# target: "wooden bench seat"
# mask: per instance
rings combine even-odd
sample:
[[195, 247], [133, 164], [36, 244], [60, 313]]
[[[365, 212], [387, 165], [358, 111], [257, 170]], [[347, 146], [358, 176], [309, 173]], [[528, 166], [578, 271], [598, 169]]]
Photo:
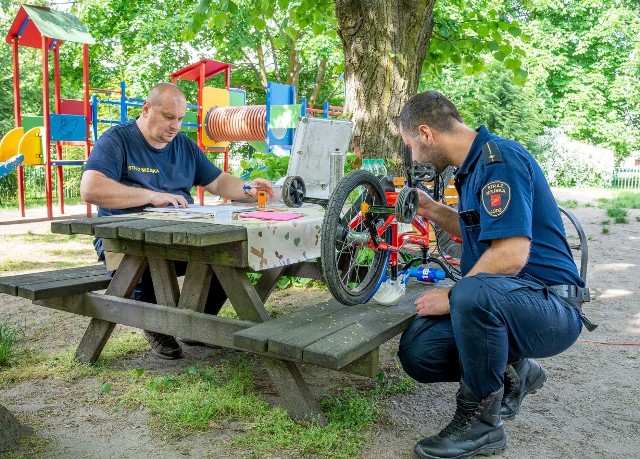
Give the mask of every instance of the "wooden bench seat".
[[38, 300], [84, 293], [92, 291], [105, 289], [112, 279], [102, 264], [96, 264], [81, 267], [9, 276], [0, 278], [0, 292], [33, 300]]
[[336, 370], [340, 370], [372, 353], [376, 359], [369, 359], [370, 368], [365, 372], [372, 377], [377, 371], [377, 350], [379, 346], [402, 332], [412, 321], [415, 315], [414, 299], [424, 290], [424, 286], [414, 282], [408, 289], [404, 300], [395, 306], [383, 306], [371, 303], [352, 306], [345, 306], [335, 300], [330, 300], [279, 318], [274, 319], [234, 333], [234, 346], [256, 352], [267, 352], [286, 358]]

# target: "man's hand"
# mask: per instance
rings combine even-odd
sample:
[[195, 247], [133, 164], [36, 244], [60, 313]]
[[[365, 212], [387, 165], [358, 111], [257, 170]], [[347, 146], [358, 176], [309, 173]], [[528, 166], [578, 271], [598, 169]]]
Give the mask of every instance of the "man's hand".
[[432, 316], [448, 314], [450, 311], [450, 306], [448, 297], [449, 289], [433, 288], [424, 293], [415, 300], [416, 311], [419, 316]]
[[419, 199], [418, 214], [426, 218], [430, 219], [434, 208], [437, 204], [423, 189], [417, 188]]
[[181, 195], [176, 195], [168, 193], [150, 191], [151, 194], [150, 199], [150, 204], [156, 207], [166, 207], [170, 205], [176, 208], [187, 208], [188, 204], [187, 200]]
[[250, 195], [255, 197], [259, 191], [266, 191], [270, 199], [274, 199], [275, 193], [273, 188], [270, 182], [264, 179], [260, 178], [255, 178], [246, 184], [252, 187], [247, 191]]

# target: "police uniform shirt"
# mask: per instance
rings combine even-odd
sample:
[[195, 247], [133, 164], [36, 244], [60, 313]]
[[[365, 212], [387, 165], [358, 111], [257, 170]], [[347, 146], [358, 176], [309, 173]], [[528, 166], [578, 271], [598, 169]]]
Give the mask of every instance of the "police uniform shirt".
[[491, 134], [486, 127], [481, 126], [466, 158], [456, 173], [456, 187], [460, 196], [458, 207], [463, 243], [461, 270], [465, 275], [489, 247], [491, 240], [512, 237], [524, 236], [531, 240], [531, 248], [528, 261], [520, 274], [528, 274], [549, 285], [567, 284], [584, 286], [572, 257], [571, 251], [565, 236], [563, 223], [554, 198], [541, 169], [530, 153], [519, 143]]
[[[137, 124], [133, 122], [115, 126], [106, 131], [98, 140], [93, 148], [84, 170], [95, 170], [102, 173], [107, 177], [125, 185], [183, 196], [191, 205], [194, 201], [190, 194], [192, 187], [197, 185], [206, 186], [221, 174], [221, 170], [213, 164], [191, 139], [180, 132], [162, 149], [153, 148], [145, 139]], [[98, 216], [115, 215], [142, 211], [146, 206], [126, 209], [117, 209], [99, 208]]]

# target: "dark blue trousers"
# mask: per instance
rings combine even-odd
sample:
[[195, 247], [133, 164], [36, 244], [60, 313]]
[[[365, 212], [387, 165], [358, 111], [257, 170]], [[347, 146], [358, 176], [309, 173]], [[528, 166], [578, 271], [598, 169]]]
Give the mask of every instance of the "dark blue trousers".
[[[217, 315], [227, 298], [226, 294], [216, 275], [213, 274], [207, 298], [203, 312], [206, 314]], [[150, 270], [148, 266], [143, 273], [132, 294], [130, 299], [156, 304], [157, 303]], [[94, 245], [100, 261], [105, 261], [101, 238], [94, 239]], [[174, 261], [177, 276], [183, 276], [186, 271], [187, 263], [183, 261]], [[113, 276], [114, 271], [109, 273]]]
[[418, 381], [425, 383], [436, 382], [459, 382], [462, 378], [476, 396], [483, 399], [503, 386], [503, 376], [507, 363], [524, 358], [543, 358], [558, 354], [570, 347], [579, 336], [582, 326], [577, 310], [553, 293], [549, 292], [544, 284], [529, 276], [508, 276], [481, 273], [475, 276], [465, 277], [456, 283], [450, 294], [450, 314], [441, 316], [417, 317], [401, 337], [398, 355], [407, 374]]

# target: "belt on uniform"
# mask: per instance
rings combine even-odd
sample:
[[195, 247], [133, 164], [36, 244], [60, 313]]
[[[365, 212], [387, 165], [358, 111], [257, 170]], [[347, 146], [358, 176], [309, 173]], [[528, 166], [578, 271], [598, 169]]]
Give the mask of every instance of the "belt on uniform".
[[549, 290], [554, 292], [559, 296], [563, 298], [574, 300], [581, 302], [588, 302], [591, 300], [588, 288], [584, 287], [578, 287], [574, 285], [553, 285], [548, 287]]
[[587, 330], [592, 331], [596, 329], [598, 325], [591, 322], [582, 311], [581, 306], [583, 302], [588, 302], [591, 300], [588, 287], [580, 287], [573, 285], [553, 285], [547, 287], [549, 291], [553, 292], [557, 295], [565, 300], [578, 311], [580, 319]]

